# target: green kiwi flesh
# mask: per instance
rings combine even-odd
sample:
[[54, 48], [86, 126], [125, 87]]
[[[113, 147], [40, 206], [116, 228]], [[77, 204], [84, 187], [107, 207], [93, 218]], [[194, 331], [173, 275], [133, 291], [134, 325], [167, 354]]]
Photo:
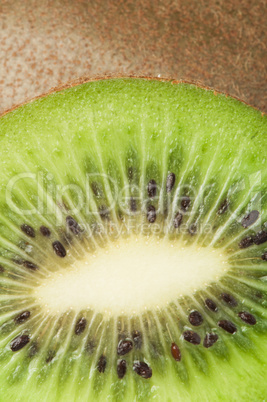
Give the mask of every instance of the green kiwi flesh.
[[229, 401], [262, 401], [266, 396], [267, 351], [267, 122], [265, 115], [235, 99], [191, 84], [152, 79], [116, 78], [87, 82], [57, 91], [26, 104], [2, 116], [0, 124], [0, 401]]

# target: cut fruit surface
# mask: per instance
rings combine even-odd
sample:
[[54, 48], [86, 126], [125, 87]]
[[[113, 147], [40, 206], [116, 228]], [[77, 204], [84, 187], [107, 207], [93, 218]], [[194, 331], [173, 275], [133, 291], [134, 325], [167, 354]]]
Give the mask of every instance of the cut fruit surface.
[[52, 93], [9, 112], [0, 118], [0, 321], [0, 401], [124, 401], [262, 401], [266, 397], [267, 345], [267, 164], [267, 116], [234, 99], [190, 84], [156, 80], [121, 78], [89, 82]]

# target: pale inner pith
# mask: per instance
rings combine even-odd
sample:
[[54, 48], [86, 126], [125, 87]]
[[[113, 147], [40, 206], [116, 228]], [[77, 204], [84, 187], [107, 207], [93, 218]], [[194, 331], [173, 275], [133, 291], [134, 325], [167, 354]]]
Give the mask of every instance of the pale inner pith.
[[66, 268], [54, 273], [50, 277], [45, 279], [35, 291], [36, 297], [43, 308], [52, 313], [61, 313], [72, 309], [78, 312], [82, 310], [89, 309], [105, 314], [119, 315], [123, 312], [129, 314], [134, 313], [138, 314], [147, 309], [163, 307], [168, 303], [177, 300], [179, 296], [192, 294], [197, 290], [203, 289], [210, 283], [219, 279], [227, 269], [226, 259], [220, 251], [210, 248], [202, 248], [195, 245], [191, 246], [184, 246], [181, 242], [175, 241], [138, 238], [122, 239], [115, 243], [111, 243], [104, 249], [100, 249], [94, 254], [88, 254], [86, 259], [80, 260]]

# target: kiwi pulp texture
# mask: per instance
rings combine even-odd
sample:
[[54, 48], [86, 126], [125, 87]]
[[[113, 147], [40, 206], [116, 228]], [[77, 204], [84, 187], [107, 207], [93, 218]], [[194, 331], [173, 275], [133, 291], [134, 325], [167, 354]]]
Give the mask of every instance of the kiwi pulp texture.
[[246, 400], [260, 401], [266, 396], [267, 332], [266, 310], [267, 284], [267, 221], [266, 116], [234, 99], [189, 84], [140, 79], [113, 79], [84, 83], [36, 100], [3, 116], [0, 121], [0, 239], [1, 291], [0, 298], [1, 320], [0, 335], [1, 389], [0, 400], [35, 401], [157, 400], [161, 401]]

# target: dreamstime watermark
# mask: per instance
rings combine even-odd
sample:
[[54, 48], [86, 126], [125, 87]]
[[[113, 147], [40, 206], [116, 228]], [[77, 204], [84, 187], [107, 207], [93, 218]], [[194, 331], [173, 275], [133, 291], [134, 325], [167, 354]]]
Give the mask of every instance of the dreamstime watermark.
[[[211, 210], [216, 214], [230, 213], [232, 219], [241, 220], [247, 208], [258, 211], [260, 216], [262, 207], [261, 178], [261, 172], [257, 172], [233, 183], [224, 191], [218, 192], [216, 179], [207, 185], [193, 186], [189, 184], [182, 184], [178, 182], [171, 192], [166, 192], [166, 185], [156, 185], [152, 197], [148, 191], [147, 184], [141, 176], [138, 184], [128, 182], [124, 185], [120, 185], [121, 181], [108, 175], [99, 173], [87, 173], [82, 181], [80, 177], [67, 184], [50, 173], [41, 172], [36, 173], [30, 172], [25, 172], [14, 175], [7, 183], [5, 195], [6, 204], [11, 211], [26, 218], [35, 215], [52, 216], [54, 224], [60, 226], [67, 215], [86, 218], [90, 218], [90, 231], [96, 234], [110, 231], [110, 236], [123, 230], [130, 231], [129, 227], [122, 228], [126, 223], [124, 219], [114, 227], [114, 216], [139, 218], [147, 213], [149, 206], [154, 205], [156, 216], [162, 218], [153, 224], [153, 231], [160, 233], [168, 232], [177, 213], [182, 213], [185, 222], [179, 224], [179, 232], [184, 233], [190, 231], [200, 233], [208, 233], [212, 231], [212, 225], [209, 221], [205, 224], [205, 214], [209, 214]], [[152, 225], [144, 220], [137, 219], [133, 224], [135, 230], [143, 233], [152, 231]], [[104, 222], [94, 223], [94, 217], [99, 219], [99, 214]], [[189, 204], [186, 208], [182, 205], [187, 200]], [[256, 226], [260, 227], [261, 223], [259, 218]]]

